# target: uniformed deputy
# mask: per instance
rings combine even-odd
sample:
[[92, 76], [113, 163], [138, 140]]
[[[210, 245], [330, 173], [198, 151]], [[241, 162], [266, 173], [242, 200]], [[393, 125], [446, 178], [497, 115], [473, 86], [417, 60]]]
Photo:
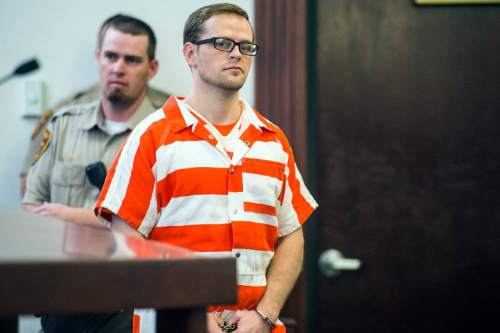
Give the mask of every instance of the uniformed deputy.
[[[96, 102], [68, 107], [56, 112], [43, 132], [37, 159], [28, 174], [26, 194], [23, 199], [23, 206], [30, 212], [51, 216], [70, 221], [100, 226], [91, 209], [95, 202], [99, 193], [98, 184], [87, 176], [86, 167], [104, 166], [104, 170], [109, 166], [123, 141], [139, 121], [156, 109], [147, 93], [147, 82], [156, 75], [159, 64], [155, 56], [156, 39], [152, 30], [145, 22], [129, 16], [115, 15], [107, 20], [100, 28], [96, 56], [99, 70], [100, 86], [100, 99]], [[59, 316], [53, 315], [42, 317], [42, 325], [44, 332], [131, 332], [132, 320], [130, 312], [116, 314]]]
[[42, 203], [48, 201], [55, 203], [63, 203], [69, 206], [90, 208], [94, 205], [99, 192], [98, 188], [91, 183], [86, 174], [85, 168], [95, 163], [101, 162], [107, 167], [111, 164], [124, 139], [137, 124], [156, 109], [146, 97], [138, 109], [127, 122], [115, 122], [105, 118], [100, 109], [100, 101], [68, 107], [56, 113], [52, 118], [42, 136], [41, 147], [34, 159], [38, 159], [29, 175], [28, 188], [23, 203]]
[[[45, 131], [50, 120], [54, 114], [54, 110], [60, 110], [69, 106], [83, 104], [98, 101], [100, 97], [100, 84], [96, 84], [76, 93], [70, 97], [64, 98], [53, 107], [53, 108], [45, 110], [42, 116], [37, 123], [31, 135], [30, 142], [20, 174], [20, 189], [21, 199], [24, 195], [26, 190], [26, 182], [27, 174], [30, 168], [37, 160], [41, 155], [43, 144], [43, 139]], [[148, 86], [145, 94], [155, 109], [160, 108], [170, 96], [166, 93], [153, 87]]]

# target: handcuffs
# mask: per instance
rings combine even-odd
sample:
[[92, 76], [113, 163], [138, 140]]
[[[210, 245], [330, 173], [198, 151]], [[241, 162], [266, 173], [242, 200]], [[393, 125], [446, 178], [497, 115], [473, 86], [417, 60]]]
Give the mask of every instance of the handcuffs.
[[223, 323], [218, 323], [219, 328], [225, 333], [230, 333], [237, 329], [237, 323], [235, 323], [231, 324], [225, 321], [221, 322]]
[[[237, 329], [237, 323], [235, 323], [229, 324], [231, 323], [224, 321], [222, 321], [217, 323], [217, 324], [221, 330], [225, 333], [230, 333]], [[253, 310], [261, 317], [261, 318], [264, 322], [271, 330], [275, 327], [275, 323], [266, 315], [260, 311], [256, 309]]]

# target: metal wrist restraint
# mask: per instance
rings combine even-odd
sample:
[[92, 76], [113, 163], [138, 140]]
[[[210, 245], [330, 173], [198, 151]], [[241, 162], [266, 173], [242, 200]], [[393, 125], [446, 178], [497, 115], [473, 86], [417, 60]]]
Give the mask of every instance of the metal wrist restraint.
[[275, 323], [266, 315], [257, 309], [254, 309], [256, 313], [260, 316], [267, 326], [272, 329], [275, 328]]
[[221, 324], [218, 324], [218, 325], [224, 333], [230, 333], [237, 329], [237, 323], [230, 324], [225, 321]]

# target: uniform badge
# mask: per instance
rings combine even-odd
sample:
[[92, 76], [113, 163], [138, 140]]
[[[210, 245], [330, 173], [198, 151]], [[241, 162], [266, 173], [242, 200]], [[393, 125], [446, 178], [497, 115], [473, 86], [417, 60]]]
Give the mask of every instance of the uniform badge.
[[35, 164], [47, 149], [49, 146], [52, 140], [52, 136], [50, 132], [47, 130], [45, 130], [43, 134], [43, 136], [42, 140], [40, 144], [40, 148], [39, 149], [35, 155], [34, 159], [33, 164]]

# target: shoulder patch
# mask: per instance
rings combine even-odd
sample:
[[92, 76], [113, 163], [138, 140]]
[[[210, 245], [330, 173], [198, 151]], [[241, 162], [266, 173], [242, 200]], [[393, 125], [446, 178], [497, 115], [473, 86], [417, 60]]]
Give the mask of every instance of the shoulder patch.
[[52, 136], [49, 130], [46, 129], [43, 134], [43, 136], [39, 149], [35, 155], [34, 158], [32, 165], [34, 165], [48, 148], [52, 140]]
[[53, 110], [49, 109], [45, 111], [44, 111], [41, 117], [35, 126], [35, 127], [31, 135], [31, 140], [35, 139], [45, 127], [53, 115]]

